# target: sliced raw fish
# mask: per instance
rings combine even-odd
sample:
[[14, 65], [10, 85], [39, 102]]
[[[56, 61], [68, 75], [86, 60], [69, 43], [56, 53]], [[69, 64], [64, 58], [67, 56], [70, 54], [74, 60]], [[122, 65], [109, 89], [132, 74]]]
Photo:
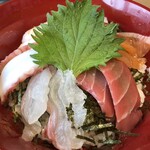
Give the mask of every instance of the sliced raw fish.
[[65, 72], [60, 71], [62, 70], [58, 70], [54, 76], [52, 78], [50, 82], [50, 91], [48, 105], [48, 111], [50, 114], [50, 116], [47, 128], [47, 134], [48, 138], [52, 141], [56, 148], [63, 150], [80, 149], [82, 146], [85, 140], [79, 139], [75, 136], [82, 134], [82, 130], [78, 128], [72, 128], [72, 123], [68, 118], [67, 112], [66, 109], [71, 104], [72, 104], [72, 108], [74, 112], [74, 119], [76, 126], [79, 125], [83, 124], [86, 114], [86, 109], [83, 108], [84, 100], [86, 96], [80, 88], [76, 85], [75, 78], [72, 73], [72, 72], [68, 70]]
[[19, 82], [22, 82], [27, 78], [36, 73], [40, 70], [41, 70], [38, 65], [33, 62], [34, 60], [30, 55], [37, 53], [32, 49], [31, 49], [27, 51], [26, 51], [19, 55], [15, 57], [5, 65], [5, 66], [1, 73], [0, 80], [0, 87], [1, 101], [4, 102], [6, 100], [7, 96], [7, 94], [15, 89]]
[[115, 60], [112, 60], [108, 62], [106, 66], [102, 66], [98, 68], [101, 70], [104, 75], [108, 83], [110, 91], [113, 101], [115, 111], [116, 115], [116, 127], [121, 130], [125, 131], [129, 131], [133, 129], [140, 119], [141, 119], [142, 113], [138, 108], [139, 108], [141, 103], [139, 93], [135, 82], [132, 76], [130, 71], [126, 65], [123, 62]]
[[141, 111], [135, 110], [134, 109], [131, 113], [126, 116], [126, 118], [125, 118], [119, 122], [118, 121], [116, 127], [121, 131], [131, 131], [138, 123], [142, 119], [142, 115]]
[[116, 145], [114, 149], [115, 150], [127, 150], [127, 148], [133, 150], [149, 150], [150, 146], [150, 138], [149, 140], [150, 134], [150, 112], [148, 111], [145, 115], [143, 119], [138, 125], [139, 126], [134, 127], [136, 128], [131, 131], [139, 136], [131, 136], [127, 138], [126, 137], [122, 139], [123, 141], [123, 143], [119, 145]]
[[123, 49], [125, 50], [120, 50], [118, 51], [121, 55], [122, 56], [117, 58], [117, 59], [123, 62], [130, 68], [138, 69], [140, 72], [145, 73], [146, 65], [145, 66], [146, 60], [146, 58], [144, 56], [149, 52], [150, 48], [150, 37], [141, 35], [142, 34], [127, 32], [118, 32], [117, 35], [118, 37], [125, 38], [125, 40], [122, 44], [121, 42], [121, 47], [125, 48]]
[[126, 49], [127, 51], [134, 56], [136, 56], [140, 58], [143, 57], [149, 52], [150, 48], [150, 38], [149, 36], [145, 36], [137, 33], [127, 32], [119, 32], [117, 33], [118, 37], [122, 37], [127, 39], [127, 41], [128, 39], [131, 47], [132, 45], [135, 49], [132, 50], [134, 51], [128, 51], [130, 49]]
[[49, 90], [49, 83], [52, 76], [52, 73], [50, 71], [49, 67], [40, 72], [32, 77], [31, 78], [27, 87], [27, 89], [24, 94], [22, 98], [21, 105], [21, 111], [22, 115], [28, 124], [32, 124], [38, 121], [38, 120], [41, 116], [47, 109], [48, 96]]
[[29, 124], [24, 122], [25, 126], [23, 130], [23, 132], [21, 138], [25, 140], [26, 141], [32, 141], [34, 137], [38, 134], [40, 134], [42, 128], [40, 122], [38, 121], [30, 125]]
[[31, 49], [28, 45], [23, 45], [25, 46], [21, 46], [19, 47], [7, 56], [6, 56], [4, 60], [1, 61], [0, 66], [0, 72], [1, 72], [6, 64], [11, 60], [18, 55], [19, 55], [24, 52]]
[[78, 85], [82, 87], [82, 89], [83, 89], [88, 92], [96, 99], [100, 106], [102, 110], [106, 115], [108, 117], [113, 117], [114, 115], [114, 109], [111, 96], [110, 93], [107, 82], [104, 76], [100, 71], [95, 68], [93, 68], [79, 75], [77, 78]]

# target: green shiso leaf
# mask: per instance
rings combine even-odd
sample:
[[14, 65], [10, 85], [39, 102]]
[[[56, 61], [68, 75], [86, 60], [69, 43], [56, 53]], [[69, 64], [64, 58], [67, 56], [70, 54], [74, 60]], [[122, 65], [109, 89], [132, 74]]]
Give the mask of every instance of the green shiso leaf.
[[52, 64], [56, 67], [64, 71], [68, 69], [72, 70], [75, 76], [92, 67], [96, 67], [99, 65], [105, 65], [107, 61], [113, 58], [121, 56], [117, 51], [121, 48], [120, 44], [123, 40], [116, 37], [116, 33], [118, 28], [118, 24], [111, 23], [107, 25], [104, 25], [104, 11], [98, 11], [99, 6], [93, 5], [92, 4], [91, 0], [84, 0], [80, 1], [76, 0], [75, 4], [68, 0], [66, 0], [66, 6], [58, 5], [58, 11], [52, 11], [52, 14], [47, 14], [47, 24], [42, 24], [34, 30], [35, 35], [33, 37], [37, 44], [29, 44], [38, 53], [31, 56], [37, 61], [34, 62], [42, 66], [46, 66], [44, 65]]

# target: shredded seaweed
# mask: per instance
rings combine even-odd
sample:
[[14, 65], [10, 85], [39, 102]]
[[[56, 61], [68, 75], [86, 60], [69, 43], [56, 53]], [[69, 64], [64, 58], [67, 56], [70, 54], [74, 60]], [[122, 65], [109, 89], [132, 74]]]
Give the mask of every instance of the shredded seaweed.
[[122, 142], [120, 140], [116, 140], [108, 139], [110, 140], [103, 141], [103, 144], [109, 145], [113, 145], [120, 144]]
[[74, 125], [74, 112], [72, 108], [72, 104], [70, 103], [69, 107], [66, 107], [66, 111], [68, 116], [68, 120], [72, 122], [72, 128]]
[[131, 132], [128, 132], [116, 130], [115, 132], [120, 135], [132, 136], [133, 137], [139, 136], [139, 134]]
[[117, 134], [113, 131], [116, 131], [115, 124], [114, 125], [115, 119], [113, 118], [108, 118], [102, 111], [98, 103], [93, 96], [88, 93], [84, 91], [87, 96], [87, 99], [85, 99], [85, 103], [84, 106], [87, 110], [87, 113], [86, 118], [82, 127], [81, 127], [86, 134], [86, 136], [78, 136], [76, 137], [81, 138], [87, 141], [88, 142], [92, 142], [94, 144], [95, 142], [95, 145], [98, 149], [98, 144], [100, 140], [102, 144], [102, 145], [106, 143], [105, 141], [107, 140], [111, 140], [113, 144], [113, 139], [115, 144], [116, 140], [117, 140], [115, 134]]
[[14, 104], [20, 104], [21, 102], [22, 97], [24, 93], [26, 90], [29, 80], [30, 79], [27, 79], [23, 82], [18, 84], [18, 85], [15, 90], [8, 95], [8, 99], [11, 106], [12, 101]]
[[77, 135], [77, 138], [82, 139], [83, 139], [94, 144], [95, 144], [95, 143], [94, 139], [84, 136], [80, 135]]
[[141, 82], [145, 76], [145, 73], [142, 73], [140, 72], [136, 69], [130, 69], [131, 72], [133, 77], [134, 77], [135, 82]]
[[94, 98], [93, 96], [88, 93], [85, 92], [86, 96], [87, 94], [87, 100], [86, 98], [84, 106], [87, 110], [87, 113], [86, 118], [82, 127], [83, 130], [88, 131], [86, 130], [91, 131], [95, 131], [99, 129], [102, 129], [115, 126], [113, 124], [113, 122], [114, 118], [107, 118], [105, 114], [102, 111], [98, 103]]
[[89, 124], [93, 125], [96, 124], [94, 125], [98, 125], [102, 123], [105, 123], [105, 114], [102, 112], [100, 107], [96, 100], [88, 93], [84, 93], [87, 95], [87, 100], [86, 98], [84, 106], [87, 110], [87, 113], [85, 121], [83, 127], [87, 125], [91, 125]]
[[26, 91], [27, 86], [30, 79], [29, 77], [28, 79], [27, 79], [23, 82], [18, 84], [18, 85], [15, 90], [8, 95], [9, 105], [11, 108], [13, 113], [14, 121], [15, 123], [20, 120], [21, 116], [16, 110], [16, 107], [21, 105], [22, 96], [23, 96], [25, 91]]
[[97, 131], [101, 129], [102, 130], [108, 128], [113, 127], [115, 126], [111, 123], [106, 123], [104, 124], [94, 125], [92, 125], [88, 126], [90, 125], [86, 126], [82, 126], [82, 127], [84, 130], [85, 131]]

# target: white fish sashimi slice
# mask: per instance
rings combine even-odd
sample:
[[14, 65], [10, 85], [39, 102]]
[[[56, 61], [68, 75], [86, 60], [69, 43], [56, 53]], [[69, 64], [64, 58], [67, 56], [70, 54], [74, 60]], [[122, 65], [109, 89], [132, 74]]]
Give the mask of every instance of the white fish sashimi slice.
[[24, 121], [25, 128], [24, 126], [23, 132], [21, 137], [26, 141], [32, 141], [34, 137], [38, 134], [40, 134], [41, 130], [41, 125], [39, 121], [35, 122], [34, 124], [30, 125]]
[[18, 83], [23, 81], [27, 78], [35, 73], [40, 70], [38, 65], [33, 62], [34, 60], [30, 55], [34, 54], [37, 52], [32, 49], [26, 51], [19, 55], [15, 57], [6, 64], [1, 73], [0, 82], [1, 82], [0, 89], [1, 97], [1, 101], [4, 102], [6, 100], [7, 96], [7, 94], [15, 89]]
[[5, 59], [0, 62], [0, 72], [1, 72], [6, 64], [11, 60], [18, 55], [20, 55], [22, 53], [31, 49], [28, 45], [23, 45], [25, 46], [21, 46], [19, 47], [7, 56], [6, 55]]
[[[75, 79], [71, 71], [67, 71], [63, 73], [62, 71], [58, 70], [50, 82], [50, 98], [48, 102], [48, 110], [50, 114], [50, 116], [47, 128], [47, 137], [52, 141], [56, 148], [63, 150], [66, 150], [77, 149], [81, 148], [84, 142], [85, 141], [77, 138], [75, 137], [78, 135], [82, 135], [82, 130], [78, 129], [72, 128], [72, 122], [68, 120], [68, 116], [66, 111], [66, 107], [69, 107], [69, 104], [72, 103], [73, 108], [75, 112], [80, 108], [74, 108], [74, 104], [78, 102], [78, 107], [83, 107], [83, 102], [86, 96], [85, 95], [82, 90], [78, 88], [75, 82]], [[77, 118], [82, 120], [85, 117], [83, 112], [78, 112], [81, 113], [82, 119], [77, 114]], [[85, 114], [86, 114], [86, 110], [85, 109]], [[77, 113], [73, 114], [76, 115], [76, 114]], [[80, 105], [79, 103], [80, 100]]]
[[33, 40], [32, 35], [34, 35], [34, 31], [33, 30], [34, 28], [31, 29], [25, 32], [22, 38], [22, 44], [35, 43], [34, 38]]
[[79, 89], [79, 88], [76, 84], [76, 80], [74, 76], [71, 71], [66, 71], [64, 74], [63, 78], [64, 82], [60, 85], [58, 92], [60, 99], [62, 99], [64, 104], [65, 104], [65, 106], [69, 107], [70, 103], [72, 104], [72, 108], [74, 113], [74, 125], [77, 129], [78, 128], [82, 126], [85, 119], [86, 114], [87, 112], [85, 108], [83, 106], [85, 102], [84, 100], [86, 97], [85, 93], [84, 95], [81, 89]]
[[36, 122], [40, 117], [47, 109], [48, 95], [49, 91], [49, 87], [48, 87], [50, 80], [52, 76], [51, 72], [50, 71], [48, 67], [41, 72], [35, 75], [31, 78], [27, 87], [27, 89], [22, 98], [21, 107], [21, 111], [22, 115], [28, 124], [32, 124]]

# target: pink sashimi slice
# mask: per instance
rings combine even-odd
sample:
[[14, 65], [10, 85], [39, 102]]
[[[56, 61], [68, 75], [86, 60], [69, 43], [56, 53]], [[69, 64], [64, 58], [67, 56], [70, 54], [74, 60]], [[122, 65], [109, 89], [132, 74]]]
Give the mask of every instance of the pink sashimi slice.
[[140, 106], [140, 97], [137, 89], [136, 84], [132, 76], [130, 71], [126, 65], [123, 62], [115, 60], [112, 60], [108, 62], [106, 66], [100, 66], [99, 68], [105, 77], [108, 83], [111, 94], [113, 101], [115, 111], [116, 115], [116, 127], [121, 130], [125, 131], [129, 131], [133, 129], [137, 123], [138, 123], [142, 116], [142, 112], [139, 110], [138, 109]]
[[108, 117], [113, 117], [114, 115], [114, 110], [112, 102], [112, 100], [108, 86], [108, 85], [105, 78], [101, 72], [95, 68], [93, 68], [79, 75], [77, 78], [78, 85], [82, 87], [82, 89], [83, 89], [88, 92], [96, 99], [100, 106], [102, 110], [106, 115]]

